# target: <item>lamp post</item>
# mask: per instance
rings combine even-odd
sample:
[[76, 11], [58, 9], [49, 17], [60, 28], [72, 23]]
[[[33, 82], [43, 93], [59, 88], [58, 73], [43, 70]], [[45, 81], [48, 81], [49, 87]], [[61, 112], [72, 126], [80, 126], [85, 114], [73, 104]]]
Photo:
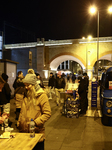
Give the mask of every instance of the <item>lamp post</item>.
[[99, 61], [99, 11], [97, 11], [97, 82], [98, 80], [98, 73], [99, 63], [98, 59]]
[[[92, 39], [92, 36], [90, 34], [87, 38], [86, 43], [86, 71], [88, 74], [88, 45], [87, 47], [88, 42]], [[85, 37], [82, 37], [82, 39], [85, 39]]]
[[93, 14], [95, 14], [97, 11], [97, 81], [98, 79], [98, 72], [99, 62], [98, 64], [99, 56], [99, 12], [95, 7], [91, 7], [90, 9], [90, 13]]
[[[112, 7], [111, 5], [108, 9], [108, 13], [112, 14]], [[112, 61], [112, 53], [111, 55], [111, 63]], [[112, 21], [111, 24], [112, 26]], [[111, 31], [112, 31], [112, 30], [111, 29]]]
[[[95, 14], [97, 11], [97, 81], [98, 79], [98, 74], [99, 62], [98, 63], [99, 57], [99, 12], [95, 7], [91, 7], [90, 9], [90, 13], [93, 14]], [[108, 12], [111, 13], [112, 13], [112, 7], [111, 5], [108, 9]]]

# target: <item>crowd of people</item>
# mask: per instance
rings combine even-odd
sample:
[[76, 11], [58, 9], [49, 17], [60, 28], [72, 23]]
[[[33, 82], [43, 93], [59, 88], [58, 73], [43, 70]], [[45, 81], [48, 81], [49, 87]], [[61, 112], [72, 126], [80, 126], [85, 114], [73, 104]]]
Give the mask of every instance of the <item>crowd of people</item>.
[[[20, 133], [21, 132], [29, 132], [29, 125], [32, 118], [35, 123], [35, 132], [38, 133], [42, 133], [43, 135], [39, 141], [34, 148], [34, 150], [38, 149], [40, 150], [44, 150], [45, 130], [44, 124], [51, 116], [51, 110], [47, 94], [46, 93], [41, 87], [42, 83], [41, 84], [40, 79], [38, 79], [33, 69], [29, 69], [25, 77], [23, 77], [23, 74], [21, 70], [20, 72], [19, 70], [18, 75], [14, 82], [13, 86], [15, 90], [14, 95], [14, 97], [16, 105], [16, 113], [17, 127]], [[1, 105], [0, 103], [1, 108], [3, 108], [3, 111], [1, 111], [0, 124], [3, 124], [5, 129], [6, 129], [8, 125], [7, 126], [10, 110], [10, 108], [8, 104], [10, 104], [10, 100], [11, 92], [9, 85], [7, 82], [6, 77], [8, 80], [8, 76], [7, 75], [3, 73], [0, 77], [0, 95], [1, 93], [0, 100]], [[9, 130], [4, 130], [7, 131], [11, 131], [11, 130], [9, 126], [8, 128]], [[5, 97], [6, 103], [4, 100]]]
[[[17, 77], [14, 82], [13, 84], [14, 92], [14, 96], [16, 107], [16, 112], [17, 127], [20, 132], [29, 132], [29, 124], [31, 119], [33, 119], [35, 123], [35, 132], [38, 133], [43, 133], [43, 135], [39, 142], [35, 147], [34, 149], [37, 149], [44, 150], [45, 130], [44, 124], [51, 116], [51, 110], [49, 102], [49, 99], [52, 99], [52, 93], [54, 93], [56, 97], [56, 102], [57, 106], [60, 106], [61, 101], [60, 100], [60, 93], [65, 91], [66, 83], [70, 83], [70, 78], [73, 84], [76, 80], [76, 75], [74, 72], [71, 77], [68, 73], [67, 76], [66, 76], [59, 71], [55, 76], [51, 71], [50, 76], [48, 81], [49, 95], [47, 95], [42, 79], [39, 73], [35, 73], [33, 69], [29, 69], [25, 77], [23, 76], [23, 72], [21, 71], [18, 72]], [[0, 76], [0, 106], [1, 110], [0, 123], [4, 127], [5, 131], [12, 131], [13, 129], [9, 127], [8, 121], [10, 112], [10, 107], [11, 91], [10, 87], [8, 83], [8, 77], [9, 76], [4, 73]], [[89, 79], [86, 72], [82, 75], [81, 73], [78, 77], [77, 80], [79, 82], [78, 91], [80, 100], [80, 104], [81, 114], [85, 114], [88, 106], [88, 97], [87, 99], [88, 91]]]

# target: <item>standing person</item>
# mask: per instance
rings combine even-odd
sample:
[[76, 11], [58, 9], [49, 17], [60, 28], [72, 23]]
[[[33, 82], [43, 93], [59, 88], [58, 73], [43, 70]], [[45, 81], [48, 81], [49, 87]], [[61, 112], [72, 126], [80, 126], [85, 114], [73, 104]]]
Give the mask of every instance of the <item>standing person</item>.
[[[4, 73], [2, 73], [2, 77], [5, 82], [4, 86], [2, 90], [2, 92], [0, 92], [0, 104], [3, 105], [3, 113], [8, 113], [9, 115], [10, 111], [10, 104], [11, 94], [11, 90], [8, 83], [7, 84], [8, 80], [8, 75], [7, 75]], [[12, 129], [14, 128], [10, 128], [9, 125], [8, 119], [9, 118], [5, 119], [4, 124], [5, 130], [10, 131], [14, 130]]]
[[49, 90], [50, 91], [49, 94], [50, 95], [49, 99], [52, 99], [52, 91], [55, 86], [55, 79], [53, 73], [51, 71], [48, 84]]
[[18, 75], [15, 80], [13, 84], [13, 87], [16, 91], [16, 88], [20, 86], [21, 82], [21, 81], [23, 78], [23, 73], [24, 72], [20, 71], [17, 73]]
[[48, 98], [46, 94], [42, 88], [41, 88], [38, 90], [35, 89], [35, 87], [37, 79], [35, 74], [27, 74], [23, 80], [24, 85], [25, 83], [25, 87], [27, 90], [27, 94], [22, 104], [21, 110], [18, 121], [17, 125], [20, 132], [29, 132], [29, 125], [31, 118], [34, 120], [35, 124], [35, 132], [38, 133], [42, 133], [43, 135], [42, 137], [37, 144], [33, 150], [38, 150], [36, 149], [43, 150], [44, 150], [45, 131], [45, 129], [44, 125], [46, 121], [50, 118], [51, 114], [51, 109], [49, 103]]
[[80, 106], [81, 112], [79, 113], [83, 114], [86, 114], [87, 106], [87, 91], [86, 93], [87, 88], [85, 87], [87, 87], [87, 83], [85, 78], [84, 77], [80, 79], [79, 84], [78, 90], [80, 101]]
[[0, 92], [2, 92], [2, 88], [4, 87], [5, 82], [2, 77], [1, 75], [0, 77]]
[[58, 71], [56, 80], [55, 84], [56, 98], [56, 102], [58, 107], [60, 104], [60, 92], [63, 92], [65, 88], [65, 80], [62, 76], [61, 78], [61, 72], [59, 72]]
[[21, 81], [20, 80], [21, 84], [19, 84], [19, 87], [17, 87], [14, 93], [16, 106], [16, 120], [18, 120], [21, 109], [21, 104], [22, 106], [23, 99], [26, 93], [26, 90], [23, 82]]
[[[0, 78], [0, 91], [1, 93], [4, 86], [5, 82], [2, 77], [1, 75]], [[1, 113], [3, 113], [3, 106], [0, 100], [0, 105]]]
[[[3, 124], [5, 120], [6, 119], [10, 116], [6, 113], [1, 114], [3, 112], [0, 112], [0, 120], [0, 124]], [[1, 93], [4, 86], [5, 82], [2, 77], [1, 75], [0, 78], [0, 91]], [[1, 104], [1, 106], [2, 106], [2, 105]]]
[[81, 80], [83, 76], [81, 72], [83, 71], [79, 70], [78, 75], [78, 82], [80, 82], [80, 80]]
[[76, 73], [73, 73], [72, 78], [72, 83], [75, 83], [76, 78], [76, 74], [75, 76]]
[[86, 111], [88, 107], [88, 90], [89, 82], [89, 78], [86, 72], [84, 73], [83, 74], [83, 78], [85, 79], [86, 83], [86, 88], [85, 86], [86, 90]]
[[70, 81], [70, 76], [71, 75], [67, 74], [67, 83], [71, 82]]
[[42, 78], [39, 73], [35, 73], [37, 78], [37, 82], [38, 82], [41, 88], [45, 88], [45, 86], [44, 86]]

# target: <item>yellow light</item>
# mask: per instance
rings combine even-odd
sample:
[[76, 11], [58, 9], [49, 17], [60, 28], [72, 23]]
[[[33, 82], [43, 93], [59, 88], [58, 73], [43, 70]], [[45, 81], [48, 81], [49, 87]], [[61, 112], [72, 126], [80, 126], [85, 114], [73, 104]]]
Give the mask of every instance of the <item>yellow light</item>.
[[85, 39], [85, 37], [82, 37], [82, 39]]
[[93, 14], [97, 13], [96, 12], [96, 8], [95, 7], [91, 7], [90, 9], [90, 13]]
[[91, 34], [90, 36], [89, 34], [88, 39], [91, 40], [92, 38]]
[[48, 77], [48, 70], [42, 70], [44, 71], [44, 75], [47, 80]]
[[111, 113], [111, 110], [109, 109], [107, 109], [107, 113]]
[[88, 61], [88, 66], [90, 66], [90, 61]]
[[108, 8], [108, 12], [111, 13], [112, 13], [112, 6]]

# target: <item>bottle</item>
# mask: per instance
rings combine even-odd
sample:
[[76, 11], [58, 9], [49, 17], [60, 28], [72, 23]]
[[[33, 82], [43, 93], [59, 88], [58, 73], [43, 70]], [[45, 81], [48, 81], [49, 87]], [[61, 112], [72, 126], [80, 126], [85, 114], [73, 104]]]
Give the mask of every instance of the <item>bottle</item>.
[[29, 127], [30, 135], [31, 138], [35, 137], [35, 121], [34, 123], [33, 119], [31, 119]]

